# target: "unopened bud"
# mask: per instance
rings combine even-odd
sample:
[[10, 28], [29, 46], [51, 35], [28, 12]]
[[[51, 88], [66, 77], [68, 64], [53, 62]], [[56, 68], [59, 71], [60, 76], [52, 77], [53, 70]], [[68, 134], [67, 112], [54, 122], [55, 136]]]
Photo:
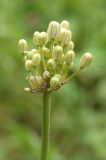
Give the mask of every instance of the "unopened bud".
[[31, 71], [32, 67], [33, 67], [32, 62], [31, 60], [26, 60], [25, 65], [25, 67], [27, 71]]
[[63, 20], [60, 25], [61, 28], [69, 29], [70, 24], [69, 23], [68, 21], [64, 20]]
[[39, 76], [35, 76], [35, 78], [37, 85], [41, 85], [42, 83], [42, 77], [38, 75]]
[[65, 60], [65, 56], [66, 55], [62, 54], [62, 58], [61, 59], [60, 64], [63, 64]]
[[38, 50], [37, 49], [33, 49], [30, 51], [34, 54], [38, 53]]
[[47, 71], [44, 71], [43, 76], [44, 80], [47, 80], [50, 75], [51, 74]]
[[57, 74], [55, 75], [51, 78], [50, 83], [51, 88], [54, 88], [59, 84], [61, 76], [60, 75], [58, 76]]
[[34, 55], [33, 52], [29, 51], [26, 53], [26, 59], [32, 59], [33, 55]]
[[54, 71], [56, 67], [56, 65], [54, 59], [49, 59], [47, 65], [47, 66], [50, 71]]
[[48, 40], [48, 34], [46, 32], [42, 32], [38, 34], [37, 33], [36, 40], [37, 45], [42, 46], [46, 44]]
[[59, 81], [61, 79], [61, 75], [59, 74], [58, 74], [53, 75], [58, 78], [59, 78]]
[[72, 35], [71, 31], [68, 30], [64, 28], [61, 28], [60, 33], [58, 39], [59, 42], [63, 42], [62, 43], [67, 45], [67, 43], [68, 45], [71, 39]]
[[60, 29], [60, 27], [59, 23], [55, 21], [51, 21], [49, 24], [47, 32], [49, 36], [49, 39], [54, 39], [58, 37]]
[[27, 87], [23, 89], [27, 92], [31, 91], [30, 90], [30, 88], [27, 88]]
[[32, 87], [36, 87], [37, 84], [36, 83], [35, 77], [33, 76], [29, 76], [31, 77], [28, 77], [29, 82]]
[[42, 49], [42, 53], [45, 58], [50, 58], [51, 54], [50, 55], [50, 51], [47, 47], [43, 47]]
[[55, 46], [53, 50], [53, 59], [56, 60], [60, 60], [60, 62], [62, 58], [63, 48], [60, 46]]
[[74, 48], [74, 44], [71, 40], [68, 45], [68, 50], [73, 50]]
[[34, 66], [38, 66], [40, 64], [41, 60], [41, 55], [38, 53], [37, 53], [33, 56], [32, 61], [32, 62]]
[[80, 61], [80, 68], [82, 68], [82, 69], [86, 67], [91, 63], [92, 59], [92, 54], [88, 52], [86, 53], [82, 56], [82, 57]]
[[73, 62], [75, 55], [75, 53], [71, 50], [72, 51], [68, 51], [65, 56], [65, 62], [69, 64]]
[[23, 39], [19, 40], [19, 41], [18, 45], [19, 43], [19, 48], [21, 52], [22, 52], [26, 51], [28, 46], [27, 45], [27, 41]]
[[38, 45], [37, 44], [37, 37], [38, 37], [40, 32], [36, 31], [35, 33], [34, 31], [33, 40], [34, 44]]

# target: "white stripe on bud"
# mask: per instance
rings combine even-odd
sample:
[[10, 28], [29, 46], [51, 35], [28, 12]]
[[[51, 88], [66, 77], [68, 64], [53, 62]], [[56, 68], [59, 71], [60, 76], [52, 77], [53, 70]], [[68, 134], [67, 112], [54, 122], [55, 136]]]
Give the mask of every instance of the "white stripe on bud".
[[54, 60], [60, 60], [60, 62], [62, 58], [63, 48], [60, 46], [55, 46], [53, 50], [53, 55], [52, 55]]
[[40, 64], [41, 60], [41, 55], [38, 53], [34, 54], [34, 55], [32, 59], [32, 62], [34, 66], [38, 66]]
[[65, 56], [65, 62], [69, 64], [73, 62], [75, 55], [75, 53], [71, 50], [67, 52]]
[[63, 20], [60, 25], [61, 28], [69, 29], [70, 25], [68, 21], [64, 20]]
[[71, 40], [72, 36], [72, 35], [71, 31], [64, 28], [61, 28], [60, 33], [58, 39], [59, 42], [63, 42], [62, 43], [67, 45], [67, 43], [68, 45]]
[[35, 78], [37, 85], [41, 85], [42, 83], [42, 77], [40, 75], [36, 75], [38, 76], [35, 76]]
[[27, 50], [28, 44], [27, 46], [27, 41], [24, 39], [19, 40], [19, 43], [18, 43], [20, 51], [23, 52]]
[[60, 27], [59, 23], [55, 21], [51, 21], [49, 24], [47, 31], [48, 35], [49, 35], [49, 39], [54, 39], [58, 37], [60, 29]]
[[45, 32], [40, 32], [42, 33], [36, 32], [34, 34], [33, 40], [36, 45], [42, 46], [46, 44], [48, 40], [48, 34]]

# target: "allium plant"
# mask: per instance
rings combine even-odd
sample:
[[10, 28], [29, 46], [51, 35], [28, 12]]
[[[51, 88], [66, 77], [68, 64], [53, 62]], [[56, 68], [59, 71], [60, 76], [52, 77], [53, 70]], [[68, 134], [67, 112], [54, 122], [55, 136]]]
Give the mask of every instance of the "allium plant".
[[42, 133], [41, 152], [41, 160], [47, 160], [48, 158], [49, 137], [50, 135], [50, 118], [51, 96], [51, 92], [54, 91], [58, 90], [60, 87], [68, 82], [74, 77], [83, 69], [87, 67], [90, 63], [92, 59], [92, 55], [88, 52], [84, 54], [81, 58], [78, 69], [71, 76], [69, 73], [73, 66], [75, 57], [74, 48], [74, 44], [72, 40], [72, 33], [70, 29], [70, 25], [68, 21], [65, 20], [60, 23], [53, 21], [50, 22], [48, 27], [47, 32], [41, 32], [35, 31], [33, 38], [34, 48], [30, 50], [29, 49], [26, 40], [22, 39], [19, 42], [19, 47], [21, 52], [24, 57], [25, 63], [25, 68], [27, 72], [27, 76], [26, 78], [29, 83], [29, 87], [25, 88], [25, 91], [28, 91], [32, 93], [39, 92], [43, 93], [43, 105], [42, 126]]

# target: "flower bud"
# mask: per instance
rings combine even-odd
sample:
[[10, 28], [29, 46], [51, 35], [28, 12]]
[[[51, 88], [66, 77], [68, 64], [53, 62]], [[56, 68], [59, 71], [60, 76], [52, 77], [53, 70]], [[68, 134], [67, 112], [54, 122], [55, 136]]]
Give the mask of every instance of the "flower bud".
[[61, 59], [60, 64], [63, 64], [65, 60], [65, 56], [66, 55], [62, 54], [62, 58]]
[[35, 77], [33, 76], [29, 76], [31, 77], [28, 77], [29, 82], [32, 87], [36, 87], [37, 84], [36, 83]]
[[55, 75], [51, 78], [50, 83], [51, 88], [54, 88], [59, 84], [61, 76], [60, 75], [58, 76], [57, 74]]
[[50, 51], [47, 47], [43, 47], [42, 49], [42, 53], [45, 58], [50, 58], [51, 54], [50, 55]]
[[38, 53], [38, 50], [37, 49], [33, 49], [30, 51], [34, 54]]
[[31, 60], [26, 60], [25, 65], [25, 67], [27, 71], [31, 71], [32, 67], [33, 67], [32, 62]]
[[34, 44], [38, 43], [37, 42], [37, 37], [39, 36], [39, 32], [37, 30], [35, 33], [34, 31], [33, 40]]
[[24, 88], [24, 91], [29, 92], [30, 90], [30, 88], [26, 88], [28, 87]]
[[53, 50], [53, 59], [56, 60], [60, 60], [60, 62], [62, 58], [63, 48], [60, 46], [55, 46]]
[[36, 76], [35, 77], [35, 78], [37, 85], [41, 85], [42, 83], [42, 77], [38, 75]]
[[40, 46], [42, 46], [46, 44], [48, 40], [48, 36], [46, 32], [40, 32], [42, 33], [36, 32], [35, 31], [33, 39], [35, 43], [36, 44]]
[[65, 56], [65, 62], [69, 64], [73, 62], [75, 55], [75, 53], [71, 50], [67, 52]]
[[68, 30], [64, 28], [61, 28], [60, 33], [58, 39], [58, 41], [63, 43], [64, 44], [69, 44], [69, 43], [71, 39], [72, 35], [71, 31]]
[[32, 64], [35, 66], [38, 66], [40, 64], [41, 60], [41, 55], [38, 53], [37, 53], [33, 56], [32, 60]]
[[61, 75], [59, 74], [58, 74], [53, 75], [58, 78], [59, 78], [59, 81], [61, 79]]
[[26, 55], [26, 59], [32, 59], [33, 55], [34, 55], [33, 52], [29, 51], [28, 51]]
[[68, 21], [64, 20], [63, 20], [60, 25], [61, 28], [69, 29], [70, 24], [69, 23]]
[[56, 65], [54, 59], [49, 59], [47, 65], [47, 66], [50, 71], [54, 71], [56, 67]]
[[80, 68], [82, 69], [86, 67], [91, 63], [92, 59], [92, 54], [88, 52], [86, 53], [81, 57], [80, 64]]
[[21, 52], [22, 52], [26, 51], [28, 46], [27, 45], [27, 41], [23, 39], [19, 40], [19, 48]]
[[60, 29], [60, 27], [59, 23], [55, 21], [51, 21], [49, 24], [47, 31], [48, 35], [49, 35], [49, 39], [54, 39], [58, 37]]
[[44, 71], [43, 76], [44, 80], [47, 80], [50, 74], [48, 71]]
[[71, 40], [68, 45], [68, 50], [73, 50], [74, 48], [74, 44]]

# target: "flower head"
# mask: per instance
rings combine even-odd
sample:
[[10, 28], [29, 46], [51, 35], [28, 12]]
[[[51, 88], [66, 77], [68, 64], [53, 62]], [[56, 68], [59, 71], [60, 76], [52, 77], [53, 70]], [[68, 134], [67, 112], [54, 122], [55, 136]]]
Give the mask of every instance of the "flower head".
[[[47, 32], [41, 32], [35, 31], [33, 37], [33, 41], [35, 45], [34, 49], [28, 50], [27, 41], [23, 39], [22, 38], [19, 42], [19, 47], [21, 52], [23, 53], [25, 62], [25, 68], [27, 72], [27, 79], [29, 83], [29, 87], [25, 88], [26, 91], [37, 92], [45, 92], [59, 89], [64, 83], [68, 82], [68, 80], [74, 77], [78, 72], [78, 71], [73, 74], [70, 77], [70, 71], [72, 68], [74, 64], [75, 55], [74, 48], [74, 44], [72, 40], [72, 33], [70, 29], [70, 25], [68, 21], [64, 20], [59, 24], [58, 22], [54, 21], [50, 22], [48, 27]], [[82, 57], [80, 61], [80, 66], [78, 70], [79, 70], [83, 69], [89, 65], [92, 59], [92, 55], [89, 53], [85, 53]]]

